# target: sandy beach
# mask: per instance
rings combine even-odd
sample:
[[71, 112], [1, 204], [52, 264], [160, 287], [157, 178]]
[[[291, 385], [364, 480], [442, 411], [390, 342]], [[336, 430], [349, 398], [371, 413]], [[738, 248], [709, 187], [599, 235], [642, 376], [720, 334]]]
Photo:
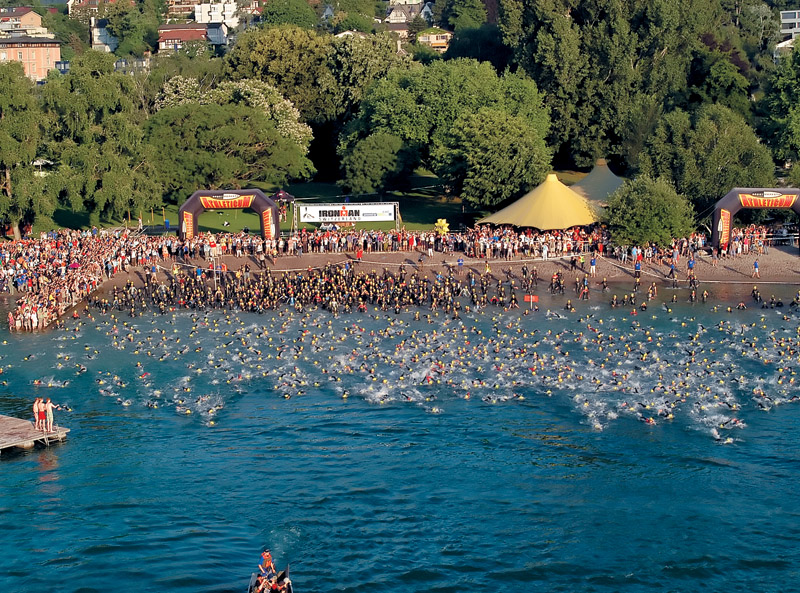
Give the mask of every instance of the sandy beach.
[[[458, 258], [463, 258], [463, 275], [470, 269], [477, 274], [485, 273], [487, 258], [469, 258], [460, 253], [435, 253], [431, 259], [426, 255], [420, 263], [421, 251], [365, 253], [362, 261], [358, 262], [352, 253], [305, 254], [301, 256], [278, 256], [273, 264], [267, 259], [267, 267], [274, 272], [304, 271], [310, 268], [318, 268], [330, 263], [350, 263], [361, 270], [382, 272], [385, 267], [394, 272], [403, 264], [409, 273], [415, 270], [422, 276], [432, 277], [438, 272], [446, 273], [448, 267], [458, 268]], [[743, 255], [737, 258], [723, 258], [713, 267], [710, 255], [702, 255], [696, 260], [695, 271], [700, 284], [787, 285], [800, 285], [800, 254], [794, 246], [769, 247], [769, 252], [758, 257], [761, 279], [752, 279], [754, 255]], [[519, 278], [524, 264], [531, 272], [535, 266], [538, 273], [540, 290], [545, 290], [552, 275], [561, 270], [569, 290], [575, 278], [589, 272], [589, 256], [585, 257], [585, 272], [570, 271], [570, 257], [546, 260], [520, 257], [512, 260], [488, 259], [491, 276], [504, 279], [508, 270]], [[617, 258], [598, 257], [594, 285], [606, 278], [609, 284], [623, 287], [634, 284], [633, 263], [622, 264]], [[642, 267], [642, 287], [654, 282], [661, 286], [672, 286], [672, 280], [667, 278], [669, 266], [644, 263]], [[99, 290], [104, 293], [115, 286], [123, 286], [131, 278], [136, 285], [143, 285], [145, 276], [143, 267], [132, 266], [127, 273], [118, 274], [104, 283]], [[249, 264], [252, 273], [259, 272], [259, 263], [255, 257], [224, 256], [216, 259], [219, 265], [224, 264], [231, 273]], [[183, 259], [172, 260], [180, 268], [189, 269], [195, 267], [210, 268], [209, 260], [197, 258], [185, 263]], [[686, 286], [686, 259], [681, 257], [676, 270], [679, 285]], [[159, 278], [163, 279], [173, 271], [162, 262], [159, 266]]]

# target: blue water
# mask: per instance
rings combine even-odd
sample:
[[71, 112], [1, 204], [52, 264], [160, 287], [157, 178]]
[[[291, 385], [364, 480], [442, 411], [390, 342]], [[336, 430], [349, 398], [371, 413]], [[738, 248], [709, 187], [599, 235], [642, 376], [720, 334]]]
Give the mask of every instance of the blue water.
[[[0, 413], [26, 417], [34, 393], [71, 406], [56, 419], [73, 430], [65, 444], [3, 456], [0, 460], [0, 590], [20, 593], [49, 591], [243, 591], [263, 545], [270, 546], [279, 567], [290, 561], [296, 591], [404, 592], [409, 591], [796, 591], [800, 518], [796, 490], [800, 404], [792, 401], [798, 323], [787, 311], [714, 312], [703, 306], [658, 309], [636, 316], [595, 303], [563, 318], [540, 312], [525, 316], [489, 312], [467, 317], [462, 327], [442, 316], [419, 320], [378, 313], [334, 319], [323, 313], [277, 316], [238, 315], [96, 318], [39, 336], [1, 336]], [[687, 364], [692, 371], [672, 418], [656, 414], [658, 373], [667, 378]], [[613, 363], [599, 368], [598, 333], [615, 335]], [[534, 376], [530, 370], [534, 342], [539, 352], [556, 357]], [[754, 388], [770, 394], [770, 406], [760, 406]]]

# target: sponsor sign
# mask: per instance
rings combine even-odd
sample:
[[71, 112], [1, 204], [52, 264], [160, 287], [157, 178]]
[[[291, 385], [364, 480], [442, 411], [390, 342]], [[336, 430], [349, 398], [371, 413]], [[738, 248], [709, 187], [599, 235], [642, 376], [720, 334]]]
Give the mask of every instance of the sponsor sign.
[[298, 206], [300, 222], [321, 223], [353, 222], [394, 221], [397, 203], [392, 201], [385, 203], [360, 203], [302, 205]]
[[794, 194], [785, 194], [775, 191], [762, 191], [745, 194], [738, 194], [739, 199], [742, 206], [748, 208], [791, 208], [796, 200], [798, 196]]
[[727, 246], [730, 241], [731, 217], [731, 212], [725, 209], [721, 209], [720, 215], [720, 219], [718, 227], [719, 239], [719, 244], [722, 246]]
[[265, 239], [274, 239], [274, 232], [272, 218], [272, 209], [267, 207], [262, 213], [262, 220], [264, 229]]
[[199, 198], [204, 208], [209, 209], [242, 209], [249, 208], [255, 199], [255, 195], [251, 194], [247, 195], [229, 194], [224, 194], [220, 197], [202, 196]]
[[184, 211], [182, 225], [183, 223], [183, 230], [186, 239], [192, 239], [194, 236], [193, 214], [187, 211]]

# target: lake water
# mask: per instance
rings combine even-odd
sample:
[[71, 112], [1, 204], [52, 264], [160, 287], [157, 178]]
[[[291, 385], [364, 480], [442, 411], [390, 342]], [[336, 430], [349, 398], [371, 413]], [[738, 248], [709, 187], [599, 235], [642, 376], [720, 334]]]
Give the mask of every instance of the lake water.
[[406, 592], [411, 591], [797, 591], [800, 520], [797, 491], [799, 407], [795, 378], [798, 360], [798, 322], [788, 310], [713, 311], [706, 305], [680, 305], [668, 312], [658, 303], [637, 316], [596, 303], [561, 316], [541, 310], [526, 316], [492, 311], [466, 316], [463, 324], [435, 315], [415, 322], [410, 314], [331, 317], [321, 312], [300, 315], [180, 314], [132, 319], [98, 315], [45, 335], [1, 336], [0, 413], [27, 417], [33, 395], [43, 395], [72, 408], [55, 414], [72, 432], [65, 444], [2, 456], [0, 460], [0, 590], [19, 593], [50, 591], [244, 591], [263, 545], [270, 546], [279, 568], [290, 562], [296, 591]]

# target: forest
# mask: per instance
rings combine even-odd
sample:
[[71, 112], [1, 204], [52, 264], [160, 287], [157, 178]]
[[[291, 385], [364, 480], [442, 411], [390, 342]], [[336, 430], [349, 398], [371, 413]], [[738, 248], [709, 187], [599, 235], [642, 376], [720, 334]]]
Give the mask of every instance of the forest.
[[[412, 22], [402, 44], [373, 17], [386, 10], [383, 2], [349, 0], [334, 22], [319, 20], [321, 5], [300, 0], [271, 0], [259, 24], [240, 32], [225, 53], [192, 46], [168, 56], [153, 55], [149, 71], [131, 75], [115, 71], [116, 56], [88, 50], [72, 20], [51, 14], [46, 20], [70, 53], [70, 74], [52, 72], [43, 86], [30, 83], [17, 62], [0, 63], [0, 215], [13, 226], [51, 216], [58, 206], [88, 213], [93, 225], [184, 199], [198, 188], [236, 188], [255, 181], [277, 184], [310, 179], [337, 181], [343, 191], [362, 196], [402, 188], [410, 173], [422, 167], [437, 176], [450, 192], [476, 207], [495, 207], [520, 196], [553, 169], [587, 169], [601, 156], [621, 175], [653, 181], [636, 185], [642, 192], [654, 184], [688, 202], [690, 216], [703, 221], [715, 201], [733, 187], [800, 184], [800, 50], [776, 51], [780, 36], [779, 10], [792, 7], [785, 1], [721, 0], [489, 0], [435, 0], [434, 24], [455, 33], [448, 51], [441, 55], [417, 43], [414, 37], [431, 23]], [[141, 55], [152, 46], [152, 31], [162, 17], [152, 0], [111, 6], [109, 16], [121, 38], [118, 55]], [[344, 29], [356, 34], [336, 37]]]

